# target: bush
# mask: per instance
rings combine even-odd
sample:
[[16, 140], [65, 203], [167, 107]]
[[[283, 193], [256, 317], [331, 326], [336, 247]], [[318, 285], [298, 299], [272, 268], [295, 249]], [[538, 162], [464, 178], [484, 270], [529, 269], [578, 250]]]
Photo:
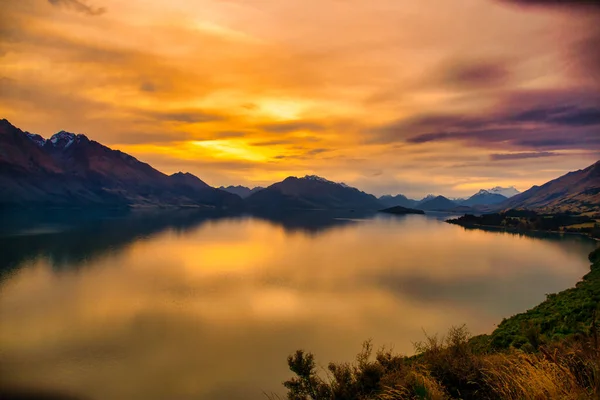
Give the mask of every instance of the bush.
[[402, 357], [382, 348], [372, 361], [373, 348], [370, 341], [365, 342], [354, 363], [329, 364], [325, 379], [317, 373], [313, 355], [300, 350], [288, 357], [288, 366], [295, 376], [284, 383], [289, 400], [365, 400], [418, 399], [423, 400], [468, 399], [536, 399], [600, 399], [600, 347], [599, 343], [600, 315], [600, 248], [588, 255], [593, 264], [590, 272], [573, 288], [547, 297], [546, 301], [529, 311], [504, 320], [491, 335], [482, 335], [471, 338], [465, 325], [451, 328], [445, 337], [425, 335], [425, 341], [415, 344], [416, 356]]

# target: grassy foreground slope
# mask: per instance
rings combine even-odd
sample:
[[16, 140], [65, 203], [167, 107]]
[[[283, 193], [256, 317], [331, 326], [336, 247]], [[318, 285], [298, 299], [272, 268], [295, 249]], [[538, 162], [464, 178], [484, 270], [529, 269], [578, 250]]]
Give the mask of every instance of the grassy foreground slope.
[[600, 351], [598, 342], [600, 291], [600, 247], [590, 254], [591, 270], [575, 287], [549, 296], [542, 304], [526, 312], [504, 320], [491, 335], [470, 336], [465, 326], [452, 328], [445, 337], [427, 337], [424, 342], [416, 344], [417, 355], [412, 357], [401, 356], [385, 350], [377, 351], [374, 357], [372, 345], [367, 341], [353, 363], [330, 363], [324, 371], [318, 368], [313, 355], [300, 350], [288, 357], [288, 365], [295, 376], [284, 383], [287, 390], [286, 398], [294, 400], [321, 399], [329, 400], [454, 399], [505, 399], [509, 400], [576, 399], [600, 399]]
[[589, 258], [592, 263], [591, 271], [583, 277], [581, 281], [577, 283], [575, 288], [568, 289], [557, 294], [550, 294], [544, 302], [532, 309], [524, 313], [516, 315], [503, 321], [491, 335], [491, 346], [496, 349], [503, 349], [511, 346], [516, 347], [531, 346], [535, 349], [539, 344], [552, 341], [568, 338], [574, 335], [591, 335], [596, 333], [597, 325], [600, 318], [598, 307], [600, 303], [600, 247], [590, 254]]

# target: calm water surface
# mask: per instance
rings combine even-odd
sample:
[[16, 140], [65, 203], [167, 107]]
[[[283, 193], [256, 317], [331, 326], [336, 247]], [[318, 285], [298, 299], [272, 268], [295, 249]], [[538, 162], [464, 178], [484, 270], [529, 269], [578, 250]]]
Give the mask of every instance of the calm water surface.
[[412, 354], [412, 343], [423, 339], [423, 331], [444, 333], [450, 326], [466, 323], [473, 333], [489, 333], [502, 318], [528, 309], [544, 299], [546, 294], [570, 287], [589, 270], [587, 255], [596, 245], [583, 237], [529, 236], [464, 229], [427, 216], [334, 216], [317, 213], [264, 217], [207, 215], [189, 211], [94, 217], [88, 214], [76, 217], [57, 212], [25, 217], [4, 216], [0, 236], [0, 385], [37, 388], [99, 400], [162, 399], [266, 399], [262, 392], [283, 394], [281, 382], [289, 377], [285, 357], [300, 347], [314, 352], [322, 365], [332, 360], [351, 361], [365, 339], [372, 338], [376, 346], [393, 346], [397, 352]]

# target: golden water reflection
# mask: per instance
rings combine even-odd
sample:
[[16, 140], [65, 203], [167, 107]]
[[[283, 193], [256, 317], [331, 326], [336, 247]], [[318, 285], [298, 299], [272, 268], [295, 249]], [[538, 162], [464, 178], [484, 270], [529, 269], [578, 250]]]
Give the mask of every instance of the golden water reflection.
[[93, 399], [265, 399], [263, 392], [283, 392], [281, 382], [289, 376], [285, 361], [287, 355], [300, 347], [315, 352], [322, 365], [331, 360], [351, 360], [365, 338], [373, 338], [375, 345], [392, 345], [399, 352], [412, 353], [412, 343], [423, 338], [423, 331], [444, 333], [450, 326], [467, 323], [473, 333], [490, 332], [502, 318], [524, 310], [544, 299], [545, 294], [572, 286], [588, 269], [586, 255], [595, 245], [579, 237], [541, 238], [463, 229], [425, 216], [328, 219], [319, 226], [319, 216], [280, 221], [276, 218], [167, 216], [114, 219], [44, 234], [1, 237], [5, 265], [11, 265], [0, 286], [1, 384], [57, 390]]

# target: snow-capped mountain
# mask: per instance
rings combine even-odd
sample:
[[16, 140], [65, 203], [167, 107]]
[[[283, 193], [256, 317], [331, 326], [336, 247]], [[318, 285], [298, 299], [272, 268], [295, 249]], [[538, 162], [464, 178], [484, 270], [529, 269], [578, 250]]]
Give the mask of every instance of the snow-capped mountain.
[[306, 175], [303, 179], [311, 181], [317, 181], [321, 182], [334, 184], [339, 185], [346, 188], [351, 188], [351, 187], [342, 182], [335, 182], [319, 176], [315, 175]]
[[507, 197], [503, 195], [498, 193], [494, 193], [488, 190], [482, 189], [479, 192], [459, 203], [464, 206], [477, 206], [498, 204], [501, 203], [507, 199]]
[[46, 141], [42, 136], [38, 134], [34, 134], [27, 132], [25, 132], [28, 138], [32, 141], [37, 145], [41, 147], [45, 145]]
[[82, 139], [87, 139], [86, 135], [80, 134], [76, 134], [64, 131], [60, 131], [52, 136], [46, 143], [49, 142], [56, 148], [66, 149], [74, 143]]
[[497, 186], [496, 187], [489, 189], [482, 189], [480, 192], [484, 191], [488, 193], [495, 194], [499, 194], [505, 197], [509, 198], [518, 194], [522, 192], [517, 190], [514, 186], [507, 187], [503, 187]]
[[423, 198], [422, 199], [418, 201], [418, 203], [422, 203], [427, 201], [435, 199], [439, 195], [429, 194]]

